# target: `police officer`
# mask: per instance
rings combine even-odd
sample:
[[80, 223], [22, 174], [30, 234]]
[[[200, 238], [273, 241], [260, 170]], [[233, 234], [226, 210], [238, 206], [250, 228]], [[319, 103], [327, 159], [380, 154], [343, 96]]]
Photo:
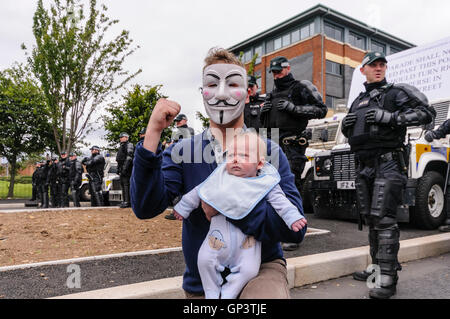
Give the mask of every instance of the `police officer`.
[[70, 161], [68, 155], [66, 151], [62, 151], [60, 157], [61, 158], [58, 164], [57, 174], [57, 178], [59, 186], [58, 188], [59, 194], [59, 207], [69, 207], [69, 193], [68, 195], [70, 184], [70, 176], [69, 178], [70, 170]]
[[[401, 203], [407, 180], [407, 169], [404, 143], [407, 127], [431, 123], [436, 114], [433, 108], [429, 106], [426, 96], [410, 85], [388, 83], [385, 78], [387, 66], [387, 61], [384, 54], [380, 52], [370, 52], [365, 55], [360, 70], [367, 80], [364, 84], [366, 91], [361, 93], [352, 104], [348, 114], [343, 120], [342, 132], [346, 136], [357, 161], [357, 176], [356, 181], [357, 201], [360, 212], [366, 219], [366, 223], [369, 227], [369, 240], [372, 263], [379, 266], [380, 286], [370, 290], [369, 294], [371, 298], [386, 299], [396, 294], [396, 286], [398, 279], [397, 271], [401, 270], [398, 258], [400, 232], [397, 222], [397, 208]], [[363, 271], [352, 274], [355, 280], [366, 281], [371, 273]]]
[[70, 172], [69, 170], [70, 184], [73, 203], [75, 207], [80, 207], [80, 191], [79, 189], [81, 185], [82, 181], [82, 177], [83, 169], [81, 164], [77, 159], [77, 155], [73, 152], [69, 154], [70, 164]]
[[184, 138], [188, 138], [195, 135], [194, 130], [190, 127], [188, 127], [187, 122], [188, 120], [186, 115], [184, 114], [178, 114], [176, 118], [174, 120], [176, 127], [175, 131], [174, 132], [174, 137], [173, 139], [175, 142], [179, 140]]
[[[187, 124], [187, 120], [188, 120], [186, 115], [179, 113], [174, 120], [176, 126], [176, 130], [173, 133], [173, 137], [170, 143], [166, 143], [165, 146], [166, 148], [172, 144], [172, 143], [177, 142], [181, 139], [186, 138], [190, 138], [190, 137], [195, 135], [194, 131], [190, 126], [189, 128]], [[172, 211], [172, 213], [165, 215], [165, 218], [171, 220], [176, 220], [175, 216]], [[181, 197], [176, 197], [173, 204], [175, 205], [176, 203]]]
[[[440, 139], [446, 137], [447, 134], [450, 134], [450, 120], [447, 120], [439, 126], [437, 130], [431, 131], [427, 131], [425, 134], [425, 140], [431, 143], [435, 139]], [[448, 176], [450, 173], [450, 164], [449, 162], [445, 178], [447, 181], [445, 199], [446, 197], [446, 204], [445, 206], [447, 210], [447, 218], [444, 224], [438, 228], [442, 232], [450, 232], [450, 189], [448, 185], [449, 180], [450, 176]]]
[[38, 179], [39, 169], [41, 164], [40, 162], [36, 162], [35, 165], [35, 169], [32, 175], [32, 196], [31, 201], [40, 201], [40, 196], [38, 188]]
[[97, 146], [92, 146], [90, 150], [91, 150], [91, 156], [83, 158], [82, 164], [86, 166], [86, 169], [88, 174], [90, 194], [91, 194], [91, 206], [103, 206], [104, 204], [102, 190], [102, 185], [104, 173], [105, 161], [104, 157], [100, 153], [100, 148]]
[[248, 90], [247, 88], [248, 94], [244, 110], [244, 122], [247, 128], [254, 128], [258, 132], [261, 125], [260, 120], [261, 106], [264, 102], [264, 99], [260, 97], [258, 92], [258, 87], [256, 77], [249, 75], [248, 78]]
[[[270, 71], [274, 78], [274, 88], [272, 92], [267, 94], [265, 101], [261, 110], [261, 123], [263, 127], [268, 129], [267, 133], [268, 137], [276, 140], [272, 130], [278, 128], [279, 130], [279, 144], [289, 160], [290, 167], [294, 175], [297, 188], [301, 188], [301, 176], [307, 159], [305, 153], [310, 137], [310, 132], [306, 130], [309, 119], [324, 118], [327, 113], [327, 108], [323, 101], [321, 96], [316, 87], [310, 82], [306, 80], [299, 81], [294, 79], [289, 62], [286, 57], [280, 56], [270, 60]], [[283, 250], [294, 250], [298, 248], [298, 244], [283, 243]]]
[[40, 194], [41, 204], [41, 208], [47, 208], [49, 207], [48, 202], [48, 191], [47, 176], [49, 168], [49, 161], [42, 161], [40, 164], [39, 171], [37, 176], [38, 180], [38, 183], [37, 183]]
[[122, 192], [122, 203], [120, 204], [120, 208], [124, 208], [131, 207], [129, 190], [130, 192], [130, 181], [132, 170], [133, 161], [134, 155], [134, 146], [129, 140], [129, 135], [126, 133], [121, 133], [119, 137], [120, 141], [120, 145], [119, 149], [117, 153], [116, 160], [118, 164], [118, 173], [120, 177], [120, 180]]
[[140, 130], [139, 135], [139, 141], [137, 142], [142, 141], [143, 141], [145, 137], [146, 132], [146, 128], [144, 128]]
[[59, 185], [60, 186], [58, 179], [58, 166], [59, 161], [58, 157], [53, 157], [51, 162], [50, 165], [47, 176], [47, 184], [49, 185], [50, 193], [50, 204], [53, 208], [62, 206], [61, 205], [59, 196], [61, 192]]

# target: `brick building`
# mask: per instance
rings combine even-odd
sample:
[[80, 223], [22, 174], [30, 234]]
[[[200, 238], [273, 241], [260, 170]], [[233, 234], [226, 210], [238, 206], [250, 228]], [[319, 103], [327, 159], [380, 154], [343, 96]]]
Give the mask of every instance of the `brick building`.
[[296, 79], [300, 80], [305, 79], [311, 81], [321, 93], [330, 109], [347, 104], [352, 76], [354, 69], [359, 66], [366, 52], [372, 50], [383, 51], [387, 56], [416, 46], [412, 44], [343, 14], [320, 4], [244, 41], [229, 48], [234, 53], [238, 56], [243, 51], [243, 60], [246, 64], [250, 62], [255, 53], [259, 53], [255, 66], [255, 74], [258, 78], [260, 91], [263, 93], [272, 91], [273, 85], [273, 76], [268, 72], [270, 60], [277, 56], [284, 56], [290, 60], [291, 71]]

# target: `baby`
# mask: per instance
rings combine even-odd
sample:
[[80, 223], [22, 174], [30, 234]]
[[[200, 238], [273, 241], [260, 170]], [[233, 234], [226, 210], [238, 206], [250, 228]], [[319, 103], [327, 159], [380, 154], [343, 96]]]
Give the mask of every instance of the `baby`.
[[[292, 230], [297, 232], [303, 228], [307, 222], [297, 208], [287, 198], [278, 184], [280, 180], [279, 172], [271, 165], [265, 162], [266, 144], [255, 131], [248, 131], [235, 136], [227, 149], [226, 162], [218, 166], [204, 182], [183, 196], [181, 200], [174, 206], [174, 215], [178, 219], [188, 218], [190, 213], [199, 206], [201, 199], [220, 213], [212, 217], [209, 232], [199, 251], [198, 258], [198, 267], [206, 299], [235, 299], [247, 283], [258, 274], [261, 261], [261, 242], [255, 240], [252, 236], [247, 236], [225, 218], [238, 220], [247, 216], [263, 197], [267, 197], [268, 201], [279, 215]], [[228, 267], [230, 271], [224, 284], [221, 273]]]

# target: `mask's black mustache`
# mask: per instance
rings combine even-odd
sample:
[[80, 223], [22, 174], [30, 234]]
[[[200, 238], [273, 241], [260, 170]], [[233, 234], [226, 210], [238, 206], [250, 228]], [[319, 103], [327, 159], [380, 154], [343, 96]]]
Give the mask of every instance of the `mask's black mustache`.
[[227, 102], [224, 100], [219, 100], [215, 103], [211, 104], [208, 102], [208, 105], [212, 106], [216, 106], [222, 103], [223, 104], [226, 106], [231, 106], [233, 107], [238, 105], [239, 103], [239, 101], [236, 102], [238, 103], [232, 104], [231, 104]]

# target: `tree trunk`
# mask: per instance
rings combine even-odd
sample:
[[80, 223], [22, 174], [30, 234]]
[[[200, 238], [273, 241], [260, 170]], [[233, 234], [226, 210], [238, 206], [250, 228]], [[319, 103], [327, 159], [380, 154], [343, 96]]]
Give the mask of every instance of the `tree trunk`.
[[16, 162], [14, 161], [10, 163], [11, 165], [10, 177], [10, 181], [8, 193], [7, 198], [11, 198], [14, 197], [14, 187], [16, 172]]

